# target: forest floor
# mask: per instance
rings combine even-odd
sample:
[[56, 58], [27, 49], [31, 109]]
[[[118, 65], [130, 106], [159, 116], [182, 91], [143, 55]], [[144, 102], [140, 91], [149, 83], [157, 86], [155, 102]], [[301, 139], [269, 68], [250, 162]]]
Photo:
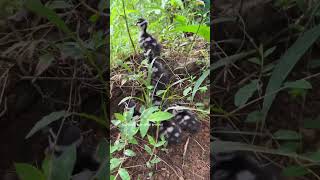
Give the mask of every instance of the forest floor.
[[[101, 103], [106, 95], [103, 85], [97, 75], [97, 69], [85, 62], [83, 53], [76, 42], [44, 18], [40, 17], [28, 10], [18, 0], [8, 5], [10, 12], [3, 11], [0, 26], [0, 148], [0, 179], [7, 180], [17, 180], [14, 163], [28, 163], [40, 168], [48, 143], [48, 134], [39, 132], [26, 140], [27, 135], [37, 122], [50, 113], [67, 109], [71, 112], [78, 112], [87, 113], [93, 116], [101, 115]], [[108, 69], [106, 60], [107, 54], [106, 28], [109, 22], [105, 14], [93, 21], [89, 21], [92, 11], [99, 8], [104, 8], [96, 0], [82, 4], [76, 1], [74, 6], [67, 3], [51, 7], [59, 13], [70, 29], [76, 29], [75, 34], [87, 43], [90, 42], [95, 62], [99, 67], [102, 73], [102, 79], [107, 80]], [[106, 129], [94, 122], [75, 117], [74, 122], [81, 122], [80, 129], [91, 134], [97, 139], [106, 138]], [[82, 28], [77, 29], [77, 24]]]
[[[176, 144], [169, 145], [161, 150], [159, 149], [155, 154], [162, 160], [155, 167], [149, 168], [146, 165], [151, 156], [144, 149], [144, 144], [148, 144], [147, 140], [139, 138], [139, 146], [133, 145], [128, 147], [138, 154], [134, 157], [128, 158], [123, 165], [124, 168], [128, 170], [133, 179], [150, 179], [149, 173], [153, 174], [152, 179], [168, 179], [173, 180], [177, 179], [182, 180], [202, 179], [206, 180], [210, 179], [210, 120], [208, 115], [198, 114], [197, 116], [201, 123], [200, 131], [194, 134], [183, 133], [182, 143], [175, 145]], [[203, 69], [208, 62], [207, 55], [209, 46], [200, 39], [196, 39], [194, 47], [190, 53], [180, 53], [164, 49], [165, 58], [170, 69], [174, 72], [173, 76], [182, 79], [191, 75], [198, 78], [203, 73]], [[127, 84], [130, 83], [121, 84], [121, 78], [115, 78], [125, 74], [121, 68], [118, 68], [111, 72], [112, 95], [111, 100], [111, 114], [124, 111], [117, 104], [124, 98], [133, 94], [138, 96], [139, 92]], [[198, 102], [202, 102], [205, 108], [209, 108], [209, 91], [205, 93], [200, 93], [196, 95], [193, 103], [190, 103], [191, 106]], [[181, 94], [184, 89], [190, 85], [190, 82], [185, 81], [180, 85], [176, 85], [171, 91], [177, 94]], [[112, 143], [120, 137], [119, 131], [111, 126], [111, 141]], [[115, 154], [116, 157], [121, 157], [124, 155], [120, 152]], [[130, 58], [137, 58], [134, 56]], [[186, 96], [185, 99], [180, 100], [186, 100]]]
[[[319, 134], [320, 106], [320, 96], [319, 41], [315, 42], [298, 61], [285, 79], [291, 82], [302, 79], [311, 84], [310, 88], [304, 89], [300, 86], [290, 89], [279, 89], [263, 125], [261, 121], [262, 117], [258, 112], [262, 110], [264, 99], [269, 98], [266, 94], [266, 87], [271, 83], [270, 78], [273, 74], [277, 64], [283, 56], [294, 43], [301, 32], [289, 27], [297, 21], [300, 12], [297, 6], [293, 5], [288, 9], [277, 7], [274, 3], [256, 0], [244, 2], [241, 14], [242, 22], [237, 22], [232, 20], [216, 24], [217, 30], [214, 38], [219, 46], [215, 46], [215, 53], [212, 57], [214, 66], [224, 61], [231, 60], [229, 64], [213, 70], [213, 90], [211, 100], [213, 104], [212, 117], [214, 138], [225, 138], [231, 141], [240, 141], [248, 145], [251, 152], [259, 151], [250, 145], [257, 145], [264, 148], [269, 149], [268, 153], [255, 153], [261, 161], [273, 163], [278, 169], [285, 171], [284, 179], [319, 179], [319, 166], [311, 166], [305, 169], [298, 165], [306, 167], [308, 163], [283, 154], [279, 156], [276, 152], [289, 153], [296, 153], [301, 155], [314, 154], [314, 159], [320, 148]], [[239, 90], [254, 81], [258, 79], [259, 85], [252, 88], [256, 89], [242, 105], [236, 105], [235, 98], [240, 96]], [[218, 12], [213, 19], [234, 17], [238, 15], [230, 13], [230, 2], [221, 1], [217, 5]], [[313, 26], [308, 26], [301, 21], [301, 25], [311, 29], [319, 23], [319, 16], [314, 17], [304, 17], [314, 23]], [[265, 52], [274, 47], [272, 53], [263, 58], [263, 65], [259, 64], [261, 57], [258, 52]], [[243, 53], [250, 53], [242, 57]], [[236, 59], [227, 59], [231, 57]]]

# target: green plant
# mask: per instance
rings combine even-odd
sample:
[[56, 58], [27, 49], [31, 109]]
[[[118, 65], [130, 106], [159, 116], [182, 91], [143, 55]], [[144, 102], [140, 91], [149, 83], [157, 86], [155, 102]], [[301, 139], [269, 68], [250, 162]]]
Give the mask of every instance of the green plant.
[[[158, 37], [159, 41], [167, 40], [172, 43], [174, 39], [180, 38], [182, 32], [192, 32], [201, 36], [209, 41], [210, 37], [210, 29], [208, 25], [203, 24], [209, 22], [209, 18], [207, 14], [208, 10], [204, 10], [200, 13], [197, 5], [193, 5], [192, 7], [184, 8], [181, 1], [153, 1], [149, 0], [144, 2], [136, 0], [132, 1], [125, 0], [124, 3], [129, 27], [126, 28], [124, 9], [121, 0], [113, 0], [110, 5], [111, 9], [110, 25], [111, 35], [111, 59], [110, 63], [112, 68], [116, 67], [119, 61], [126, 58], [130, 54], [135, 51], [130, 43], [130, 36], [134, 42], [137, 42], [138, 28], [134, 24], [139, 17], [145, 17], [149, 22], [149, 28], [150, 33]], [[174, 17], [175, 23], [171, 23], [170, 17]], [[201, 14], [201, 19], [194, 18], [200, 14]], [[176, 10], [173, 11], [169, 8], [173, 6]], [[198, 9], [196, 11], [192, 10], [192, 8]], [[129, 29], [129, 36], [127, 30], [127, 28]], [[176, 8], [180, 7], [179, 10]]]

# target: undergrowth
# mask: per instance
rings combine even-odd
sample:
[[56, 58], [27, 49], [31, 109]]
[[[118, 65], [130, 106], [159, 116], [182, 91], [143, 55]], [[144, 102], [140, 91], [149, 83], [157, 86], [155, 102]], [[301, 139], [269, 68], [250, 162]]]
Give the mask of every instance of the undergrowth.
[[[126, 96], [120, 101], [118, 105], [123, 105], [128, 104], [133, 99], [140, 107], [129, 107], [125, 108], [124, 112], [118, 112], [114, 114], [111, 129], [115, 129], [111, 135], [113, 140], [110, 149], [111, 179], [116, 179], [120, 177], [123, 179], [128, 179], [132, 178], [126, 166], [126, 162], [140, 155], [144, 156], [147, 155], [147, 160], [142, 165], [148, 168], [150, 172], [148, 174], [151, 179], [154, 174], [153, 169], [159, 163], [163, 161], [158, 155], [158, 151], [166, 151], [167, 143], [163, 136], [159, 137], [159, 126], [162, 121], [170, 120], [173, 116], [168, 110], [176, 107], [169, 107], [164, 110], [160, 107], [154, 105], [151, 98], [155, 95], [162, 97], [162, 103], [174, 102], [184, 98], [189, 102], [187, 106], [182, 108], [196, 110], [200, 116], [207, 116], [209, 112], [206, 108], [208, 104], [203, 103], [195, 98], [196, 94], [200, 95], [208, 92], [208, 84], [206, 80], [209, 75], [208, 64], [209, 64], [208, 49], [207, 43], [210, 39], [209, 16], [208, 9], [209, 5], [199, 1], [187, 1], [188, 5], [179, 0], [163, 1], [137, 1], [115, 0], [111, 4], [111, 92], [117, 91], [121, 89], [127, 90]], [[136, 58], [134, 54], [138, 54], [142, 51], [138, 45], [138, 38], [139, 30], [135, 25], [137, 19], [143, 17], [149, 21], [148, 32], [157, 38], [163, 48], [161, 57], [173, 72], [177, 66], [172, 66], [173, 63], [187, 63], [194, 58], [201, 68], [197, 72], [197, 74], [182, 74], [181, 78], [168, 84], [166, 89], [155, 92], [151, 82], [152, 63], [149, 64], [146, 59], [137, 65], [134, 60]], [[150, 135], [150, 129], [156, 129], [156, 136]], [[140, 115], [132, 116], [135, 110], [139, 111]], [[192, 33], [191, 38], [185, 37], [186, 33]], [[145, 72], [139, 70], [143, 68], [148, 70]], [[188, 72], [187, 68], [184, 72]]]
[[[271, 157], [266, 158], [281, 167], [283, 176], [304, 177], [319, 179], [318, 165], [319, 157], [319, 151], [318, 147], [309, 148], [307, 131], [318, 132], [317, 114], [313, 114], [311, 120], [305, 113], [307, 104], [318, 97], [312, 97], [312, 93], [316, 92], [318, 87], [313, 79], [318, 79], [319, 73], [318, 59], [314, 59], [315, 52], [318, 47], [318, 40], [320, 35], [319, 14], [320, 10], [318, 1], [289, 1], [277, 0], [273, 2], [273, 7], [287, 15], [288, 28], [284, 24], [277, 34], [269, 35], [269, 41], [259, 41], [250, 35], [260, 36], [256, 34], [250, 34], [250, 29], [243, 29], [243, 45], [236, 52], [221, 48], [223, 43], [219, 41], [215, 42], [217, 54], [222, 53], [211, 66], [216, 78], [213, 87], [217, 90], [212, 98], [213, 106], [211, 110], [216, 122], [228, 122], [237, 129], [235, 133], [241, 135], [252, 144], [224, 142], [212, 142], [212, 149], [236, 150], [266, 153], [270, 155], [280, 155], [281, 161]], [[217, 27], [219, 22], [228, 21], [228, 18], [217, 18], [215, 20]], [[291, 103], [299, 107], [299, 111], [290, 111]], [[287, 103], [278, 105], [284, 97], [288, 97]], [[276, 114], [281, 109], [285, 109], [289, 109], [282, 114]], [[239, 21], [240, 26], [252, 23]], [[283, 114], [294, 114], [295, 118], [291, 118]], [[290, 159], [288, 163], [281, 162], [286, 158]], [[234, 37], [225, 37], [225, 42]], [[213, 133], [224, 133], [218, 131]], [[228, 93], [228, 97], [223, 96]], [[243, 131], [243, 127], [248, 128]]]

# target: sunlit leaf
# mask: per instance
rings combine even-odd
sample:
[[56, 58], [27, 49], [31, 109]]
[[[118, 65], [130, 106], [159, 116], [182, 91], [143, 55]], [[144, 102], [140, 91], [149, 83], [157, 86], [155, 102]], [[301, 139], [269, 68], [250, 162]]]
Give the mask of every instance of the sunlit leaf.
[[21, 180], [44, 180], [46, 179], [42, 172], [40, 170], [29, 164], [21, 163], [15, 163], [14, 166], [15, 164], [16, 171], [18, 175]]

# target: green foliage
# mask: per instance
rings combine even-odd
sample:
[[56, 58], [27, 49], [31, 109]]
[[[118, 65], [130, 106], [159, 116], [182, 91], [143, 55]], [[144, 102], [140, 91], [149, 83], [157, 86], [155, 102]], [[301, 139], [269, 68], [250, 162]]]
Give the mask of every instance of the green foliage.
[[[152, 107], [142, 110], [140, 117], [134, 117], [132, 116], [134, 108], [130, 108], [128, 111], [124, 111], [123, 114], [115, 113], [116, 120], [112, 120], [112, 122], [115, 126], [119, 128], [121, 136], [121, 139], [117, 140], [110, 148], [110, 157], [114, 153], [119, 151], [123, 151], [124, 157], [132, 157], [136, 155], [136, 153], [130, 149], [126, 149], [129, 144], [136, 144], [138, 143], [135, 137], [139, 130], [141, 136], [144, 137], [147, 133], [150, 126], [151, 121], [159, 123], [159, 122], [170, 119], [173, 115], [171, 113], [159, 111], [158, 107]], [[110, 161], [111, 172], [112, 171], [117, 168], [117, 174], [119, 174], [122, 179], [131, 179], [126, 169], [122, 168], [121, 165], [125, 158], [112, 158]], [[166, 141], [163, 140], [159, 141], [148, 135], [148, 141], [155, 149], [164, 145]], [[152, 156], [154, 156], [153, 152], [154, 152], [151, 148], [145, 145], [146, 151]], [[157, 163], [160, 161], [156, 161], [153, 157], [152, 163]], [[140, 124], [135, 123], [140, 121]]]
[[273, 72], [266, 89], [266, 94], [271, 95], [264, 99], [262, 112], [266, 115], [269, 110], [272, 103], [277, 93], [273, 93], [278, 89], [279, 89], [285, 79], [291, 71], [294, 66], [298, 61], [313, 44], [317, 40], [320, 35], [320, 25], [317, 26], [311, 29], [306, 32], [296, 40], [296, 41], [280, 59]]
[[[110, 5], [111, 11], [110, 23], [111, 41], [111, 67], [116, 66], [118, 62], [127, 57], [134, 52], [133, 46], [130, 42], [130, 38], [126, 29], [128, 28], [133, 42], [137, 42], [139, 29], [135, 25], [138, 18], [143, 17], [149, 21], [149, 25], [148, 29], [150, 33], [157, 37], [160, 41], [165, 40], [173, 40], [181, 37], [183, 32], [191, 32], [196, 33], [209, 41], [210, 37], [210, 30], [209, 26], [203, 24], [209, 24], [209, 18], [207, 15], [208, 9], [201, 8], [195, 1], [190, 1], [189, 7], [185, 7], [181, 0], [158, 0], [154, 1], [150, 0], [144, 1], [135, 0], [131, 1], [127, 0], [123, 0], [124, 2], [126, 15], [129, 27], [126, 27], [124, 10], [123, 7], [122, 0], [113, 0]], [[136, 50], [138, 50], [136, 44], [134, 44]]]
[[200, 86], [205, 80], [209, 75], [210, 74], [210, 70], [208, 70], [204, 72], [199, 78], [196, 82], [193, 89], [192, 94], [192, 100], [191, 98], [192, 102], [196, 93], [200, 88]]
[[36, 180], [34, 179], [41, 180], [46, 180], [46, 179], [43, 173], [35, 167], [31, 165], [23, 163], [15, 163], [15, 165], [16, 171], [18, 175], [21, 180]]
[[299, 166], [289, 166], [285, 168], [284, 168], [282, 172], [283, 175], [285, 176], [292, 177], [296, 177], [303, 176], [310, 173], [306, 168]]
[[56, 158], [57, 157], [47, 157], [43, 162], [42, 166], [42, 170], [37, 169], [37, 168], [32, 166], [32, 165], [21, 163], [16, 163], [15, 166], [17, 172], [20, 179], [25, 180], [33, 180], [37, 179], [42, 180], [51, 180], [55, 179], [64, 180], [68, 180], [71, 178], [71, 174], [76, 160], [76, 149], [75, 145], [70, 145], [72, 146], [67, 147], [60, 157]]
[[259, 89], [259, 81], [257, 80], [253, 80], [248, 84], [239, 89], [235, 95], [235, 102], [234, 100], [235, 105], [239, 107], [240, 106], [244, 105], [254, 93], [256, 91]]
[[48, 18], [48, 20], [55, 24], [57, 27], [67, 34], [71, 36], [72, 32], [67, 26], [61, 18], [52, 10], [51, 9], [44, 6], [43, 6], [39, 0], [26, 0], [26, 2], [25, 4], [28, 9], [36, 13], [41, 16]]
[[279, 130], [273, 134], [274, 138], [280, 140], [300, 140], [301, 138], [300, 134], [294, 131], [290, 130]]
[[[66, 148], [66, 149], [59, 157], [55, 158], [52, 159], [52, 163], [50, 167], [49, 165], [49, 175], [48, 179], [55, 179], [64, 180], [68, 180], [71, 178], [72, 172], [73, 169], [76, 161], [76, 147], [75, 145], [71, 145]], [[50, 168], [51, 166], [51, 170]]]
[[[0, 3], [0, 10], [1, 8], [0, 17], [2, 19], [3, 17], [3, 19], [7, 18], [7, 17], [12, 15], [22, 8], [23, 6], [23, 0], [1, 0]], [[1, 21], [0, 19], [0, 23]]]
[[52, 113], [48, 115], [43, 117], [42, 119], [38, 121], [30, 131], [26, 137], [27, 138], [31, 137], [33, 134], [45, 127], [46, 127], [53, 122], [59, 120], [59, 119], [68, 117], [71, 114], [65, 111], [58, 111], [56, 112], [52, 112]]

